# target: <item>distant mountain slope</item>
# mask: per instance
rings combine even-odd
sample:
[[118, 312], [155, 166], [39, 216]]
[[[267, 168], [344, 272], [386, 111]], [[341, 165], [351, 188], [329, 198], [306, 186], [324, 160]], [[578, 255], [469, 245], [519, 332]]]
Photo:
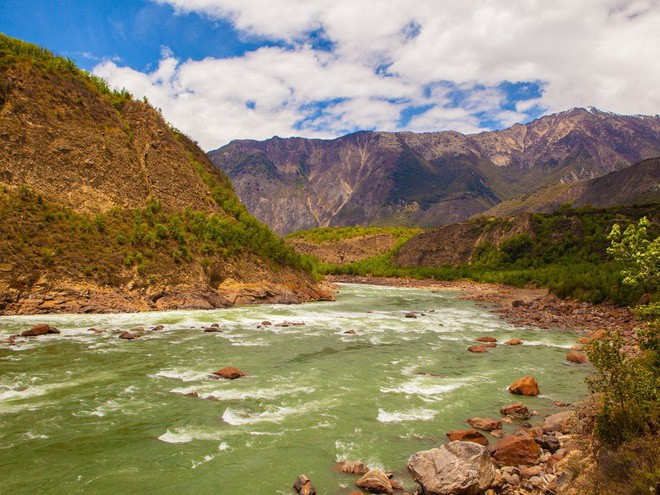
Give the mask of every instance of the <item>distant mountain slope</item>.
[[550, 212], [562, 205], [567, 203], [577, 207], [586, 206], [603, 207], [660, 202], [660, 158], [654, 158], [640, 162], [622, 170], [610, 173], [602, 177], [590, 180], [550, 185], [541, 188], [529, 194], [519, 196], [503, 202], [486, 211], [483, 215], [490, 216], [510, 216], [525, 212]]
[[460, 221], [487, 210], [502, 201], [545, 185], [596, 178], [645, 159], [660, 156], [660, 116], [623, 116], [591, 109], [576, 108], [568, 111], [543, 117], [528, 124], [517, 124], [506, 130], [467, 135], [455, 132], [409, 133], [360, 132], [332, 140], [275, 137], [265, 141], [239, 140], [209, 153], [211, 160], [231, 178], [238, 194], [250, 212], [282, 233], [322, 226], [361, 225], [403, 225], [434, 226]]
[[134, 101], [128, 93], [111, 91], [103, 81], [78, 69], [70, 60], [57, 57], [39, 47], [0, 35], [0, 312], [113, 311], [182, 308], [210, 308], [244, 302], [267, 301], [293, 302], [324, 297], [296, 254], [244, 209], [225, 174], [217, 170], [195, 143], [169, 126], [157, 111], [144, 102]]

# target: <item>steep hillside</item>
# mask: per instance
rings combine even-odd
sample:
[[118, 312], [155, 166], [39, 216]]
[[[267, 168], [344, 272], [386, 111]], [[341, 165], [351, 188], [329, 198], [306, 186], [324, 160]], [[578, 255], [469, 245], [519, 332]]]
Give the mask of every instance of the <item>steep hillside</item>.
[[333, 140], [289, 139], [273, 138], [262, 142], [246, 140], [236, 141], [209, 153], [213, 162], [230, 176], [241, 199], [255, 216], [281, 233], [320, 226], [365, 225], [397, 225], [436, 226], [460, 221], [487, 210], [502, 201], [545, 185], [592, 179], [623, 168], [647, 158], [660, 157], [660, 116], [623, 116], [591, 109], [576, 109], [544, 117], [525, 125], [517, 124], [506, 130], [465, 135], [456, 132], [408, 133], [361, 132]]
[[158, 112], [144, 102], [134, 101], [128, 93], [109, 90], [103, 81], [76, 68], [72, 61], [55, 56], [43, 49], [0, 34], [0, 312], [109, 311], [185, 308], [211, 308], [246, 302], [267, 301], [295, 302], [326, 297], [305, 269], [302, 260], [275, 235], [249, 215], [236, 196], [228, 178], [216, 169], [195, 143], [169, 126]]
[[564, 204], [571, 204], [577, 207], [585, 206], [606, 207], [617, 205], [625, 205], [660, 202], [660, 158], [654, 158], [640, 162], [622, 170], [610, 173], [602, 177], [588, 181], [581, 181], [558, 184], [543, 187], [529, 194], [519, 196], [503, 202], [486, 211], [483, 215], [504, 217], [526, 212], [550, 212]]

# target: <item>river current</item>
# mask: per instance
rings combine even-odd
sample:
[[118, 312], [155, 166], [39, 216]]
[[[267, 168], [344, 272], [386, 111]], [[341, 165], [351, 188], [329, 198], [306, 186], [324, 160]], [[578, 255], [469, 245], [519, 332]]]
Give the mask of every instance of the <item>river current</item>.
[[[320, 494], [347, 494], [354, 490], [355, 476], [336, 473], [332, 467], [338, 460], [359, 460], [395, 473], [411, 491], [414, 485], [404, 475], [406, 459], [414, 452], [441, 445], [448, 430], [468, 428], [465, 419], [474, 416], [499, 418], [500, 407], [520, 400], [541, 414], [557, 411], [553, 401], [573, 402], [587, 394], [584, 378], [589, 368], [566, 364], [566, 351], [576, 342], [574, 333], [514, 327], [474, 302], [459, 299], [457, 292], [342, 284], [336, 301], [293, 305], [252, 306], [213, 311], [183, 311], [105, 315], [65, 315], [0, 317], [0, 339], [39, 323], [50, 323], [63, 332], [12, 345], [0, 344], [0, 464], [2, 471], [1, 493], [19, 493], [292, 494], [291, 485], [299, 473], [309, 475]], [[542, 395], [529, 398], [513, 396], [505, 389], [514, 379], [531, 374], [538, 380]], [[523, 346], [500, 345], [484, 355], [465, 351], [480, 336], [494, 336], [501, 343], [510, 338], [522, 338]], [[150, 332], [133, 341], [120, 340], [115, 333], [91, 334], [89, 327], [108, 330], [164, 325], [164, 331]], [[248, 376], [232, 381], [210, 379], [208, 374], [227, 365], [242, 369]], [[205, 333], [202, 328], [218, 322], [223, 332]], [[305, 325], [275, 326], [286, 321]], [[406, 318], [409, 311], [417, 312], [417, 318]], [[257, 327], [266, 319], [274, 325]]]

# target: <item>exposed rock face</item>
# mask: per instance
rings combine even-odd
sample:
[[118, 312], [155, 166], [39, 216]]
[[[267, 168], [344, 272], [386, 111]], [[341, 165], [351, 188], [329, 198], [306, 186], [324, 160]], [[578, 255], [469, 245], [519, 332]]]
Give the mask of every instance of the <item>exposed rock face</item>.
[[486, 431], [491, 431], [501, 429], [502, 425], [501, 421], [489, 418], [473, 417], [475, 418], [470, 418], [466, 421], [474, 428]]
[[483, 446], [470, 442], [452, 442], [441, 447], [413, 454], [408, 460], [407, 467], [414, 480], [422, 486], [426, 495], [476, 495], [484, 493], [491, 485], [495, 478], [495, 470], [487, 450]]
[[358, 261], [387, 252], [395, 246], [397, 240], [393, 235], [387, 234], [376, 234], [332, 241], [318, 244], [299, 238], [288, 239], [287, 244], [300, 253], [314, 256], [324, 263], [339, 264], [346, 264]]
[[520, 403], [516, 403], [503, 407], [500, 411], [501, 414], [512, 417], [520, 419], [528, 419], [532, 416], [529, 410], [524, 404]]
[[212, 374], [222, 378], [233, 380], [245, 376], [244, 372], [236, 368], [232, 367], [225, 367]]
[[454, 430], [446, 433], [447, 436], [450, 441], [462, 441], [473, 442], [485, 446], [489, 445], [488, 439], [484, 435], [479, 432], [475, 430]]
[[389, 224], [431, 226], [461, 221], [517, 194], [531, 191], [542, 185], [596, 178], [645, 159], [660, 155], [660, 118], [624, 116], [577, 108], [504, 130], [465, 136], [457, 132], [409, 133], [360, 132], [329, 141], [297, 138], [283, 139], [277, 137], [261, 142], [246, 140], [235, 141], [209, 154], [214, 163], [230, 176], [241, 199], [256, 217], [282, 233], [322, 226]]
[[316, 490], [313, 485], [310, 479], [305, 475], [299, 475], [296, 479], [294, 483], [293, 487], [299, 495], [316, 495]]
[[357, 480], [356, 485], [359, 487], [372, 493], [381, 494], [386, 494], [391, 495], [393, 492], [393, 488], [387, 475], [382, 470], [376, 469], [372, 469]]
[[529, 437], [513, 435], [500, 440], [493, 446], [492, 455], [498, 464], [504, 466], [532, 465], [536, 464], [542, 451], [535, 440]]
[[37, 324], [30, 329], [22, 332], [20, 335], [24, 337], [29, 336], [38, 336], [48, 334], [58, 334], [61, 332], [56, 328], [46, 324]]
[[514, 394], [529, 396], [537, 396], [540, 392], [536, 381], [533, 377], [528, 376], [518, 379], [514, 382], [508, 387], [508, 391]]

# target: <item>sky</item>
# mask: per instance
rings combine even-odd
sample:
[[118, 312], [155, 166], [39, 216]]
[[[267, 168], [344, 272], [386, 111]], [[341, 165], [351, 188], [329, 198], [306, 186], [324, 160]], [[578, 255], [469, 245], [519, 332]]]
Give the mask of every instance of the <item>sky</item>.
[[107, 80], [112, 87], [127, 89], [139, 98], [145, 97], [174, 125], [210, 151], [236, 139], [266, 139], [275, 135], [332, 138], [360, 130], [433, 132], [447, 129], [467, 133], [504, 128], [578, 106], [628, 114], [660, 114], [660, 0], [77, 0], [2, 0], [0, 32], [43, 46]]

